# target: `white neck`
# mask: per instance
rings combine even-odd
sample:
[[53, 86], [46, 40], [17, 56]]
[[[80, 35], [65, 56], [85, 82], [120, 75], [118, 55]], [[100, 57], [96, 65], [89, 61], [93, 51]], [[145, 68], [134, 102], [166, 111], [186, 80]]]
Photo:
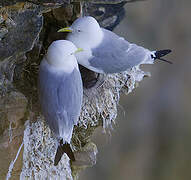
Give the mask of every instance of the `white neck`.
[[57, 73], [61, 72], [70, 73], [75, 69], [73, 68], [77, 68], [78, 70], [78, 65], [76, 59], [73, 57], [68, 57], [70, 58], [66, 61], [62, 61], [62, 59], [60, 62], [56, 61], [57, 62], [51, 61], [49, 61], [45, 56], [44, 60], [50, 65], [51, 68], [52, 66], [51, 70], [57, 72]]

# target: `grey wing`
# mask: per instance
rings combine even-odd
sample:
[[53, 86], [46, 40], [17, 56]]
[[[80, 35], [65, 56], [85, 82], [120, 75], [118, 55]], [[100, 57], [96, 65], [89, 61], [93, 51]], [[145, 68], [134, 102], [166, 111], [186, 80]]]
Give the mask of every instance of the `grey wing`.
[[[81, 76], [80, 71], [75, 68], [73, 72], [68, 76], [63, 81], [58, 89], [58, 100], [59, 104], [63, 107], [63, 110], [67, 112], [67, 115], [71, 122], [76, 125], [81, 111], [82, 102], [83, 94], [83, 88]], [[65, 102], [64, 104], [62, 103]]]
[[82, 88], [82, 82], [81, 77], [79, 71], [75, 70], [70, 74], [65, 74], [62, 76], [54, 76], [48, 72], [48, 70], [44, 67], [40, 67], [39, 78], [39, 97], [43, 114], [50, 128], [58, 137], [62, 137], [65, 141], [64, 136], [72, 133], [73, 125], [77, 123], [81, 108], [83, 91]]
[[48, 69], [48, 66], [45, 61], [44, 59], [41, 63], [39, 71], [38, 82], [38, 92], [41, 108], [43, 116], [44, 114], [45, 119], [49, 126], [52, 131], [58, 136], [59, 134], [59, 129], [57, 120], [56, 115], [56, 113], [59, 107], [57, 95], [57, 89], [60, 83], [60, 78], [55, 77], [52, 73], [51, 75]]
[[115, 73], [124, 71], [131, 68], [136, 65], [137, 65], [143, 61], [145, 57], [147, 51], [142, 47], [138, 46], [135, 44], [131, 44], [123, 38], [119, 37], [119, 36], [112, 32], [102, 28], [104, 34], [104, 38], [102, 44], [98, 47], [92, 50], [92, 54], [93, 56], [89, 61], [91, 66], [95, 67], [96, 68], [101, 69], [106, 73]]

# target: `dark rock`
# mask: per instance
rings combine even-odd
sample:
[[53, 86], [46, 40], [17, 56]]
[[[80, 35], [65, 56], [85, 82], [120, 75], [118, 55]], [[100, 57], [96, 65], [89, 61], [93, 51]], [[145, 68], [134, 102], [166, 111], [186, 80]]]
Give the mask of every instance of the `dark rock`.
[[44, 1], [38, 0], [2, 0], [0, 3], [0, 7], [10, 6], [20, 2], [29, 2], [37, 5], [52, 6], [59, 5], [64, 3], [68, 3], [71, 1], [69, 0], [42, 0]]
[[94, 1], [84, 3], [84, 7], [85, 11], [84, 10], [84, 15], [90, 15], [96, 18], [101, 26], [107, 29], [112, 30], [120, 23], [123, 18], [125, 14], [125, 11], [124, 6], [126, 3], [130, 3], [138, 1], [145, 1], [143, 0], [125, 0], [127, 1], [121, 0], [92, 0]]
[[145, 1], [143, 0], [93, 0], [90, 2], [97, 4], [118, 4], [124, 2], [129, 3], [139, 1]]
[[123, 8], [126, 3], [127, 2], [123, 2], [116, 4], [99, 4], [88, 2], [89, 3], [85, 3], [84, 6], [87, 7], [85, 13], [83, 14], [88, 15], [90, 15], [96, 18], [102, 27], [107, 28], [105, 29], [113, 30], [120, 22], [123, 18], [125, 14], [125, 12], [124, 8]]
[[0, 47], [0, 61], [4, 60], [9, 57], [12, 56], [27, 52], [28, 51], [32, 49], [33, 45], [36, 40], [39, 33], [42, 27], [43, 20], [42, 16], [39, 12], [39, 10], [33, 9], [23, 9], [17, 10], [15, 9], [14, 11], [7, 9], [4, 13], [4, 22], [5, 20], [4, 28], [6, 28], [8, 32], [2, 37], [1, 36]]

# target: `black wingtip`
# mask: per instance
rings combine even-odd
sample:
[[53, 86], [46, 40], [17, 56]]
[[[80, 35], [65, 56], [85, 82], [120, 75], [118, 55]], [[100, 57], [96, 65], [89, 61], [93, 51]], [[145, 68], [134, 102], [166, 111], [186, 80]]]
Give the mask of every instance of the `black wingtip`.
[[170, 64], [174, 64], [172, 62], [161, 58], [161, 57], [165, 56], [173, 51], [169, 49], [164, 49], [166, 50], [160, 50], [155, 52], [155, 56], [151, 55], [151, 57], [155, 59], [156, 61], [156, 59], [166, 62]]
[[160, 50], [155, 52], [156, 59], [158, 59], [162, 57], [167, 55], [168, 54], [172, 52], [172, 50], [168, 49], [164, 50]]
[[59, 146], [58, 146], [54, 161], [54, 166], [57, 166], [63, 155], [65, 153], [67, 154], [71, 161], [75, 161], [74, 153], [73, 152], [70, 146], [71, 145], [67, 143], [63, 144], [63, 140], [61, 140]]

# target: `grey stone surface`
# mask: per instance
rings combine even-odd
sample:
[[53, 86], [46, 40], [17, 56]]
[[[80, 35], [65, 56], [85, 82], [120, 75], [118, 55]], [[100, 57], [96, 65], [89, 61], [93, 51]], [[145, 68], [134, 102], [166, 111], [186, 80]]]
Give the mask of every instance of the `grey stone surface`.
[[25, 10], [23, 6], [23, 9], [17, 10], [11, 10], [7, 9], [0, 11], [0, 13], [2, 13], [4, 17], [4, 21], [0, 24], [0, 26], [4, 28], [6, 31], [3, 36], [1, 34], [0, 48], [0, 52], [1, 56], [0, 57], [0, 61], [1, 61], [11, 56], [20, 54], [29, 51], [33, 46], [33, 45], [37, 38], [42, 27], [43, 20], [41, 14], [39, 14], [39, 10], [34, 7], [33, 9], [28, 9], [27, 7]]
[[0, 7], [2, 7], [14, 5], [17, 3], [21, 3], [21, 2], [23, 3], [28, 2], [38, 5], [45, 5], [43, 6], [50, 5], [55, 5], [53, 6], [58, 5], [65, 3], [69, 3], [71, 1], [69, 0], [42, 0], [44, 1], [38, 0], [2, 0], [0, 3]]

